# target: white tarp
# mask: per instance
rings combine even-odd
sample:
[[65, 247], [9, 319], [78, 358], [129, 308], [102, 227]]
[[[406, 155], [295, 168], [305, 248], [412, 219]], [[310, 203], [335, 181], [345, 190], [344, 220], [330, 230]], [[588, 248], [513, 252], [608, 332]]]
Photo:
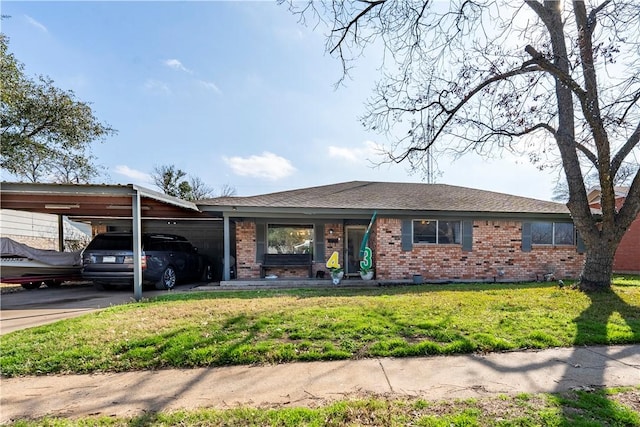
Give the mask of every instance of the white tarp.
[[37, 249], [15, 241], [9, 238], [1, 237], [0, 254], [2, 257], [17, 256], [39, 261], [43, 263], [55, 266], [77, 266], [81, 265], [81, 251], [73, 252], [59, 252], [51, 250], [47, 250]]

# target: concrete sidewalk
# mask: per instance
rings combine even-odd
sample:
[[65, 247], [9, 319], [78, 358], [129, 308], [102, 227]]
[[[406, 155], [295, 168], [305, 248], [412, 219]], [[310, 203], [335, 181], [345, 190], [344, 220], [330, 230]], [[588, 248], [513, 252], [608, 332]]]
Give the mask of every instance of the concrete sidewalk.
[[119, 416], [135, 416], [151, 412], [209, 407], [222, 408], [241, 406], [313, 406], [344, 398], [374, 394], [392, 397], [408, 396], [436, 400], [522, 393], [556, 392], [585, 387], [640, 386], [640, 345], [624, 346], [560, 348], [550, 350], [399, 359], [392, 358], [286, 364], [273, 366], [205, 368], [186, 370], [169, 370], [103, 374], [12, 378], [2, 380], [0, 402], [0, 423], [19, 419], [38, 418], [46, 415], [71, 418], [92, 415]]

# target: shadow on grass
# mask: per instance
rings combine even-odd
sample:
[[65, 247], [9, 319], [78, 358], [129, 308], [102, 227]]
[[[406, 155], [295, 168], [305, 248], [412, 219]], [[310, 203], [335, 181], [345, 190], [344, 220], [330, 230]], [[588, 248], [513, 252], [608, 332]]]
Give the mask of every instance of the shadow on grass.
[[588, 294], [590, 305], [575, 319], [576, 333], [574, 344], [568, 356], [558, 359], [514, 367], [501, 364], [484, 359], [482, 363], [499, 372], [521, 371], [529, 374], [546, 372], [560, 366], [564, 369], [553, 392], [557, 394], [556, 402], [562, 413], [563, 425], [613, 425], [626, 426], [637, 425], [638, 417], [634, 410], [622, 407], [604, 392], [603, 388], [614, 386], [619, 379], [627, 381], [629, 386], [640, 386], [640, 368], [636, 365], [631, 365], [638, 371], [635, 378], [620, 378], [616, 373], [616, 368], [624, 365], [629, 366], [629, 358], [638, 356], [636, 347], [615, 347], [615, 345], [640, 342], [640, 307], [630, 305], [613, 290], [604, 292]]
[[[519, 371], [544, 373], [550, 368], [561, 373], [556, 388], [550, 391], [557, 394], [554, 398], [564, 426], [577, 425], [635, 425], [638, 419], [632, 410], [622, 407], [601, 388], [617, 384], [611, 381], [616, 368], [628, 362], [629, 358], [636, 355], [637, 348], [623, 348], [611, 346], [640, 342], [640, 307], [628, 304], [621, 296], [626, 286], [615, 286], [620, 295], [615, 290], [587, 295], [590, 300], [588, 307], [574, 319], [575, 330], [574, 347], [561, 359], [514, 367], [486, 361], [487, 366], [499, 372]], [[555, 283], [524, 283], [520, 284], [478, 284], [416, 285], [368, 288], [288, 289], [201, 293], [189, 295], [176, 295], [171, 299], [248, 298], [270, 298], [284, 295], [305, 298], [328, 296], [345, 296], [413, 294], [447, 291], [468, 291], [472, 289], [481, 291], [527, 289], [557, 287]], [[640, 385], [640, 381], [632, 381], [627, 385]], [[640, 370], [636, 368], [640, 380]]]
[[[573, 320], [576, 328], [575, 346], [564, 360], [551, 360], [547, 362], [513, 367], [494, 362], [487, 362], [487, 366], [499, 372], [505, 372], [516, 369], [531, 372], [541, 372], [551, 366], [560, 366], [563, 374], [554, 391], [563, 395], [557, 402], [564, 419], [562, 425], [576, 425], [585, 420], [582, 425], [598, 425], [596, 421], [587, 421], [597, 415], [599, 420], [612, 418], [610, 425], [634, 425], [624, 419], [626, 413], [618, 407], [614, 400], [600, 391], [599, 387], [607, 385], [610, 368], [637, 354], [629, 353], [636, 350], [607, 347], [606, 345], [640, 341], [640, 307], [629, 305], [615, 291], [589, 295], [590, 305]], [[206, 374], [186, 382], [170, 396], [159, 392], [157, 396], [145, 400], [135, 394], [136, 384], [123, 389], [121, 393], [113, 397], [111, 401], [132, 401], [147, 414], [130, 425], [146, 425], [153, 414], [170, 408], [174, 397], [184, 394], [204, 380]], [[233, 360], [245, 352], [243, 348], [260, 332], [242, 315], [228, 319], [222, 330], [235, 325], [245, 325], [244, 333], [224, 349], [222, 357]], [[423, 285], [400, 288], [383, 288], [373, 295], [392, 293], [427, 292], [443, 290], [450, 287], [469, 290], [469, 286], [456, 285], [436, 286]], [[536, 288], [553, 286], [544, 282], [524, 285], [477, 285], [479, 290]], [[330, 295], [362, 295], [362, 289], [334, 289]], [[120, 350], [127, 351], [136, 346], [143, 351], [150, 346], [147, 342], [135, 342]], [[175, 338], [178, 345], [180, 332], [175, 332], [175, 337], [168, 335], [154, 338], [170, 342]], [[110, 408], [94, 406], [91, 413], [108, 413]], [[141, 382], [154, 383], [153, 372], [142, 378]], [[204, 293], [193, 294], [196, 300], [212, 298]], [[176, 294], [171, 299], [194, 299], [188, 295]], [[246, 292], [242, 298], [256, 298], [255, 292]], [[604, 347], [582, 347], [586, 344], [602, 344]], [[292, 294], [306, 296], [305, 291], [296, 291]], [[589, 371], [587, 376], [575, 374], [582, 371]], [[153, 383], [160, 391], [165, 385]], [[317, 296], [318, 292], [314, 291], [307, 296]], [[269, 296], [282, 295], [282, 290]], [[380, 312], [379, 316], [386, 316], [388, 312]]]
[[[613, 289], [609, 291], [585, 294], [591, 299], [589, 306], [575, 319], [577, 330], [574, 344], [578, 346], [587, 343], [596, 343], [605, 345], [605, 347], [593, 348], [594, 353], [602, 349], [605, 359], [593, 365], [576, 367], [567, 364], [563, 380], [571, 378], [576, 369], [590, 369], [592, 374], [588, 377], [591, 384], [580, 384], [569, 389], [576, 392], [576, 400], [562, 401], [563, 415], [569, 426], [579, 422], [588, 422], [591, 414], [596, 413], [608, 415], [612, 425], [632, 425], [630, 421], [624, 419], [625, 415], [617, 403], [599, 390], [611, 384], [607, 372], [614, 363], [623, 363], [629, 356], [635, 356], [634, 350], [629, 348], [618, 349], [606, 345], [628, 342], [638, 342], [640, 338], [640, 308], [627, 304]], [[620, 334], [631, 331], [631, 338], [627, 340], [620, 339]], [[576, 358], [579, 348], [574, 346], [572, 358]], [[640, 381], [640, 368], [635, 379]], [[559, 383], [558, 392], [564, 392]]]

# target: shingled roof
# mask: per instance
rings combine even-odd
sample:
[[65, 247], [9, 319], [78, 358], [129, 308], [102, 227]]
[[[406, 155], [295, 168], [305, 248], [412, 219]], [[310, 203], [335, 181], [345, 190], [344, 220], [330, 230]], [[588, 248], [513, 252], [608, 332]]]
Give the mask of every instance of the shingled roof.
[[569, 214], [567, 207], [563, 204], [488, 191], [441, 184], [353, 181], [341, 183], [245, 197], [222, 197], [198, 201], [197, 204], [202, 208], [210, 206], [215, 207], [289, 208], [336, 209], [411, 211], [479, 212], [494, 213]]

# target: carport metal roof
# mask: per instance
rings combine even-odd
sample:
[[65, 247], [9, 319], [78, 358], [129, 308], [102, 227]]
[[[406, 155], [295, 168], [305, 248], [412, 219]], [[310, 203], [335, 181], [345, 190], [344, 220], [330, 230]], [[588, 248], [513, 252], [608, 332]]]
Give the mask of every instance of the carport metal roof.
[[3, 182], [0, 187], [0, 206], [5, 209], [12, 209], [33, 212], [57, 214], [75, 218], [132, 218], [132, 196], [139, 195], [142, 203], [140, 207], [142, 218], [202, 218], [206, 217], [194, 203], [131, 184], [123, 185], [106, 185], [10, 183]]
[[131, 184], [123, 185], [95, 185], [24, 183], [13, 183], [3, 182], [0, 186], [0, 208], [63, 215], [76, 219], [107, 218], [131, 219], [134, 244], [134, 298], [139, 301], [142, 295], [141, 242], [141, 219], [188, 218], [209, 218], [207, 214], [202, 213], [194, 203], [170, 196]]

